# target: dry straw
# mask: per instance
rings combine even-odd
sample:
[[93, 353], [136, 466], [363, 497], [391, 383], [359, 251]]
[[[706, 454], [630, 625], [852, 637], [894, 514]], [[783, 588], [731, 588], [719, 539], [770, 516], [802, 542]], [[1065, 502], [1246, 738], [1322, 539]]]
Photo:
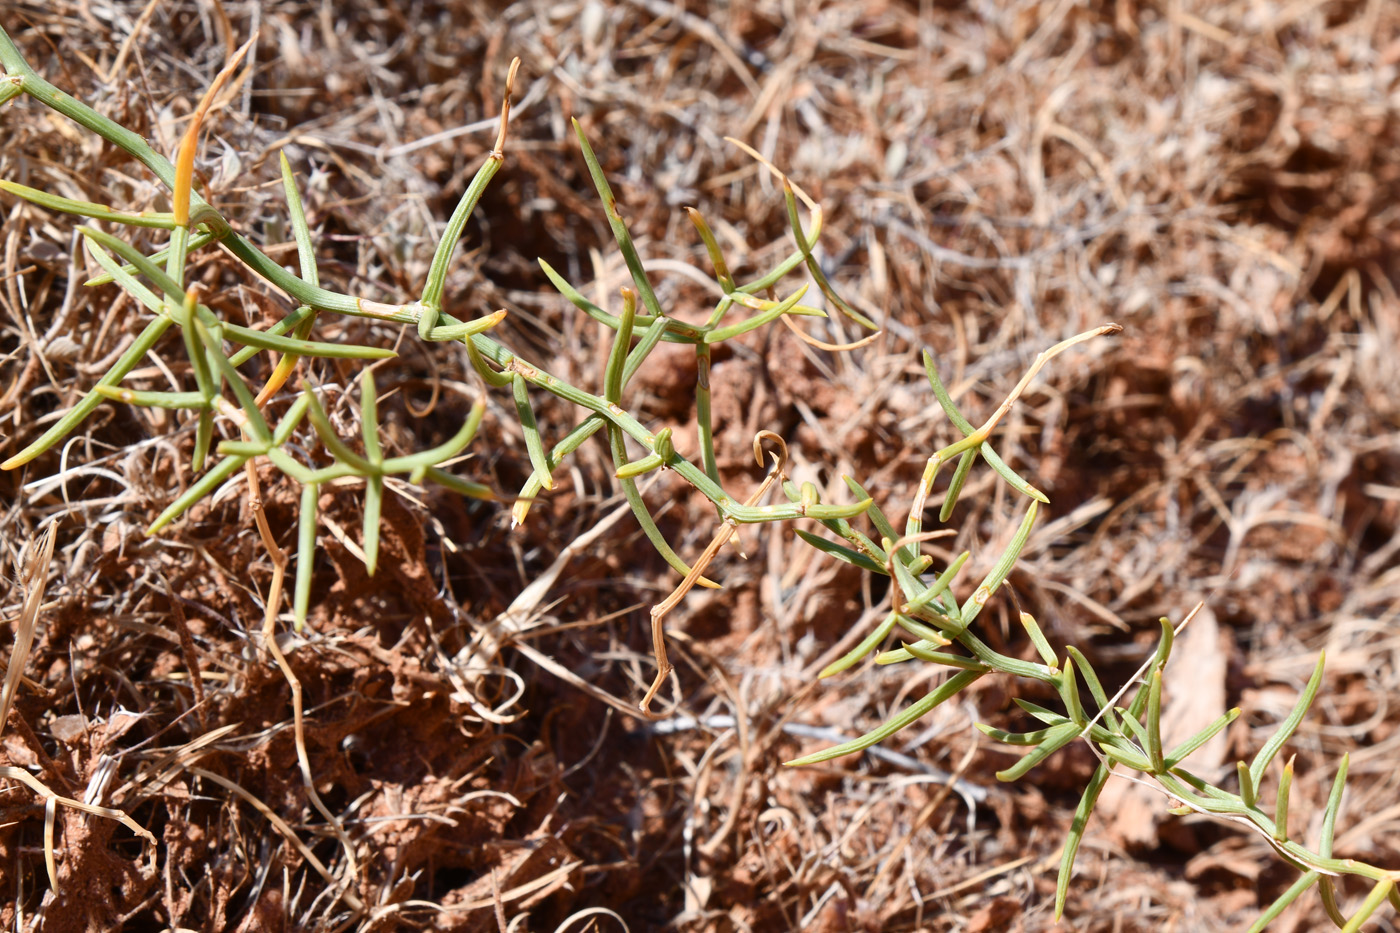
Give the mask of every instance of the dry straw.
[[[14, 641], [6, 666], [3, 694], [0, 698], [0, 735], [4, 731], [15, 695], [23, 680], [23, 669], [33, 643], [54, 548], [56, 524], [49, 524], [40, 542], [31, 542], [31, 556], [24, 575], [25, 596], [19, 616], [13, 621]], [[45, 803], [44, 842], [45, 865], [51, 888], [55, 891], [59, 890], [54, 844], [55, 826], [58, 805], [119, 822], [152, 846], [156, 844], [155, 838], [123, 811], [59, 795], [23, 768], [0, 765], [0, 777], [20, 782], [42, 797]]]

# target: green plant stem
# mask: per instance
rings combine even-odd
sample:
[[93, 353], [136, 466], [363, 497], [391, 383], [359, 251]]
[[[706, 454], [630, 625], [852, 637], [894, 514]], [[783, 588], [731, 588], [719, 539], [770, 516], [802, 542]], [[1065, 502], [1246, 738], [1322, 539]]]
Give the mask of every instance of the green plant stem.
[[150, 322], [112, 367], [84, 397], [37, 439], [21, 451], [0, 464], [0, 469], [14, 469], [27, 463], [68, 434], [106, 399], [99, 388], [117, 386], [155, 344], [174, 322], [167, 316], [160, 316]]

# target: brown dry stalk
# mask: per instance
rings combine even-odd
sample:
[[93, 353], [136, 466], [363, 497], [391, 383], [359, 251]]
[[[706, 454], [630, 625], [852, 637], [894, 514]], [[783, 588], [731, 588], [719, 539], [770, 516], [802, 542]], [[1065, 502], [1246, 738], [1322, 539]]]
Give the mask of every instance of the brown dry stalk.
[[0, 695], [0, 732], [2, 732], [16, 691], [23, 675], [23, 668], [32, 646], [49, 566], [53, 553], [56, 523], [50, 523], [42, 539], [33, 553], [24, 573], [26, 595], [19, 615], [14, 622], [15, 638], [7, 665], [3, 689]]
[[[650, 706], [660, 688], [673, 669], [667, 657], [663, 620], [681, 601], [697, 583], [723, 545], [731, 540], [738, 541], [734, 522], [722, 521], [719, 529], [686, 576], [666, 599], [652, 607], [650, 614], [653, 650], [657, 671], [652, 683], [638, 706], [642, 714], [653, 720], [660, 718], [662, 714], [652, 714]], [[757, 505], [767, 493], [774, 483], [784, 479], [788, 453], [786, 445], [780, 436], [770, 431], [762, 431], [755, 436], [753, 444], [754, 457], [762, 466], [763, 454], [762, 441], [772, 441], [779, 450], [769, 454], [773, 460], [772, 468], [759, 486], [744, 503], [745, 507]]]
[[[26, 593], [20, 614], [14, 622], [15, 639], [7, 667], [0, 704], [0, 734], [8, 720], [15, 693], [23, 677], [22, 671], [32, 646], [49, 567], [52, 559], [57, 522], [52, 522], [48, 526], [24, 573]], [[45, 815], [43, 832], [45, 865], [52, 891], [58, 891], [54, 836], [57, 806], [62, 805], [120, 822], [152, 845], [156, 843], [155, 837], [123, 811], [91, 804], [57, 794], [22, 768], [0, 765], [0, 777], [19, 781], [45, 799]], [[54, 777], [66, 786], [67, 782], [36, 739], [37, 756]], [[25, 722], [23, 730], [27, 738], [35, 739]]]
[[198, 148], [199, 133], [204, 119], [213, 105], [218, 93], [252, 47], [258, 38], [255, 33], [230, 58], [207, 89], [192, 116], [179, 148], [175, 164], [176, 172], [173, 190], [173, 208], [175, 223], [185, 226], [192, 220], [189, 213], [194, 163]]

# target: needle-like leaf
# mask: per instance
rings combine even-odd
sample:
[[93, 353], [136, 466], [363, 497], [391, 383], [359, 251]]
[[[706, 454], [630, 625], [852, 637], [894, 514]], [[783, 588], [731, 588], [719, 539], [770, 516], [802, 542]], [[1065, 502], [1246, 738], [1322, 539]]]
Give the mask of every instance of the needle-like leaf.
[[819, 763], [869, 748], [911, 724], [983, 676], [982, 672], [964, 671], [954, 675], [929, 694], [880, 727], [856, 739], [785, 763], [789, 766], [796, 767]]

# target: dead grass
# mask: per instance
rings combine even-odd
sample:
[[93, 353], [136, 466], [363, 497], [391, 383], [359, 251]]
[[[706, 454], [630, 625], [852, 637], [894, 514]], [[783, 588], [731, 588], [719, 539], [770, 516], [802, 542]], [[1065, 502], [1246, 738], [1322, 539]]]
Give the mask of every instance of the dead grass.
[[[788, 250], [780, 191], [722, 136], [739, 136], [786, 169], [827, 208], [827, 269], [847, 297], [886, 326], [871, 348], [833, 356], [775, 329], [715, 358], [721, 470], [741, 496], [759, 483], [748, 442], [762, 428], [787, 437], [796, 474], [834, 495], [849, 472], [891, 509], [910, 500], [927, 454], [953, 439], [920, 376], [919, 348], [933, 347], [951, 393], [979, 423], [1044, 346], [1110, 319], [1126, 331], [1057, 359], [1007, 420], [1001, 450], [1052, 498], [1012, 589], [1052, 637], [1126, 677], [1157, 633], [1155, 619], [1207, 600], [1213, 625], [1169, 669], [1171, 701], [1207, 719], [1231, 704], [1247, 708], [1217, 751], [1225, 765], [1255, 748], [1327, 649], [1326, 697], [1297, 735], [1294, 800], [1319, 816], [1337, 757], [1353, 755], [1337, 851], [1396, 865], [1396, 619], [1400, 612], [1400, 213], [1400, 11], [1387, 2], [1227, 3], [760, 3], [722, 10], [664, 2], [218, 2], [14, 1], [0, 15], [31, 61], [58, 84], [173, 152], [191, 107], [230, 49], [259, 28], [255, 76], [216, 114], [198, 173], [218, 204], [259, 240], [284, 241], [274, 153], [285, 148], [303, 182], [310, 219], [334, 245], [321, 257], [323, 279], [397, 301], [423, 279], [437, 230], [490, 142], [506, 63], [525, 59], [508, 160], [448, 284], [462, 311], [510, 310], [509, 339], [581, 384], [600, 384], [607, 341], [542, 282], [540, 256], [605, 305], [625, 278], [566, 127], [577, 115], [593, 138], [667, 308], [700, 314], [706, 292], [675, 265], [707, 266], [680, 206], [700, 207], [736, 264]], [[746, 562], [724, 554], [711, 572], [727, 589], [693, 594], [670, 616], [677, 675], [660, 697], [670, 717], [649, 725], [606, 703], [637, 700], [651, 678], [646, 608], [675, 584], [627, 517], [558, 567], [551, 587], [519, 603], [520, 590], [613, 511], [616, 491], [600, 448], [584, 447], [566, 481], [513, 533], [504, 507], [435, 497], [423, 504], [388, 496], [381, 572], [371, 582], [357, 559], [355, 490], [329, 491], [312, 633], [277, 638], [303, 689], [314, 786], [354, 841], [358, 876], [309, 800], [296, 766], [290, 691], [259, 634], [274, 571], [235, 493], [153, 540], [139, 530], [184, 484], [192, 434], [158, 412], [107, 406], [72, 445], [1, 479], [3, 616], [20, 614], [24, 543], [57, 526], [41, 621], [1, 749], [6, 767], [41, 768], [51, 787], [126, 811], [163, 841], [155, 854], [106, 819], [59, 813], [56, 895], [45, 877], [41, 807], [19, 786], [0, 793], [0, 923], [20, 929], [566, 929], [1035, 931], [1048, 928], [1055, 856], [1091, 757], [1068, 749], [1022, 785], [996, 786], [1005, 751], [979, 742], [973, 720], [1008, 725], [1014, 685], [990, 680], [873, 755], [797, 772], [778, 763], [834, 737], [861, 733], [928, 685], [921, 668], [870, 668], [812, 687], [813, 674], [863, 632], [880, 593], [781, 530], [745, 531]], [[1068, 929], [1238, 930], [1294, 878], [1255, 837], [1164, 815], [1165, 800], [1125, 792], [1095, 818], [1072, 895]], [[83, 290], [68, 224], [6, 198], [0, 288], [0, 450], [13, 451], [86, 386], [134, 332], [138, 316], [110, 290]], [[143, 172], [32, 103], [1, 110], [0, 176], [69, 196], [159, 207], [163, 195]], [[402, 365], [380, 371], [388, 445], [419, 448], [453, 431], [477, 389], [456, 349], [404, 341]], [[495, 408], [473, 450], [477, 476], [512, 492], [530, 471], [510, 410]], [[642, 410], [689, 438], [691, 365], [681, 355], [637, 380]], [[669, 478], [648, 492], [678, 552], [697, 556], [714, 532], [708, 511]], [[972, 478], [949, 551], [1005, 537], [1010, 507]], [[235, 284], [228, 263], [214, 253], [198, 271], [219, 312], [258, 325], [279, 305]], [[290, 545], [293, 494], [260, 476], [269, 527]], [[981, 617], [988, 639], [1026, 649], [1006, 599]], [[391, 327], [328, 321], [324, 339], [395, 342]], [[1311, 900], [1274, 929], [1320, 929], [1327, 920]], [[546, 435], [569, 428], [571, 411], [542, 406]], [[165, 388], [162, 359], [132, 381]], [[822, 340], [855, 338], [834, 318]]]

